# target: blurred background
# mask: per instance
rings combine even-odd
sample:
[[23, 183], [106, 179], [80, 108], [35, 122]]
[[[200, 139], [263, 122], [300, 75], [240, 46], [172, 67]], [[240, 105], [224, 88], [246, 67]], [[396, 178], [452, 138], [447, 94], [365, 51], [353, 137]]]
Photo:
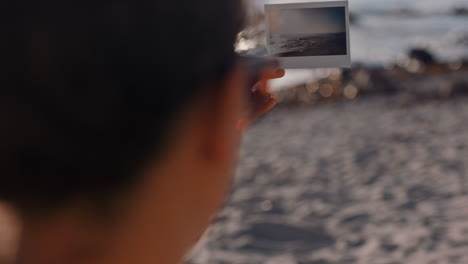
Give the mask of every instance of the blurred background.
[[[247, 131], [244, 139], [231, 195], [215, 223], [195, 250], [187, 264], [354, 264], [423, 264], [468, 263], [468, 0], [350, 0], [352, 69], [289, 70], [285, 77], [272, 83], [272, 88], [279, 102], [277, 107], [259, 120]], [[249, 25], [239, 36], [237, 51], [242, 54], [265, 55], [263, 1], [247, 0], [249, 5]], [[2, 218], [0, 224], [0, 264], [13, 247], [15, 219]], [[0, 203], [0, 211], [8, 209]]]
[[[283, 79], [273, 82], [272, 88], [279, 102], [278, 106], [250, 128], [245, 135], [232, 193], [219, 217], [187, 263], [198, 264], [257, 264], [336, 264], [341, 263], [386, 264], [408, 263], [419, 264], [468, 263], [468, 0], [350, 0], [352, 69], [289, 70]], [[238, 52], [244, 54], [262, 55], [266, 54], [263, 15], [263, 2], [250, 0], [250, 25], [239, 35]]]

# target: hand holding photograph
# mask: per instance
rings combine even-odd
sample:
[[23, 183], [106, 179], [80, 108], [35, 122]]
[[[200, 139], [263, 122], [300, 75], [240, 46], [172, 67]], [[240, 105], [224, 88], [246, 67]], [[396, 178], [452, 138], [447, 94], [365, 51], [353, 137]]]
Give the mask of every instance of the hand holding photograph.
[[318, 2], [293, 2], [285, 0], [271, 0], [266, 2], [265, 8], [267, 31], [267, 47], [270, 56], [275, 57], [280, 61], [281, 67], [286, 68], [315, 68], [346, 67], [350, 67], [349, 25], [348, 6], [348, 1]]

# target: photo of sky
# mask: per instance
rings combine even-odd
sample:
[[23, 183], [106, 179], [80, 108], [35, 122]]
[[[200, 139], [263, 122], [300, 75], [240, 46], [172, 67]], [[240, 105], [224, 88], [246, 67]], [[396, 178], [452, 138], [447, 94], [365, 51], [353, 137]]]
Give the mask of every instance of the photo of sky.
[[268, 15], [269, 15], [270, 33], [273, 34], [284, 34], [288, 35], [293, 34], [314, 34], [337, 33], [346, 32], [345, 9], [344, 7], [326, 7], [324, 8], [307, 8], [285, 9], [279, 9], [269, 10]]

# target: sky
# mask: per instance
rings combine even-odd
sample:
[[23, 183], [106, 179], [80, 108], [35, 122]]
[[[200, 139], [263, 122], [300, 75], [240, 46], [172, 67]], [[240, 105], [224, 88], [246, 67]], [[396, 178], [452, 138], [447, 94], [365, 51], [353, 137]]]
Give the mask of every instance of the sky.
[[346, 32], [345, 7], [327, 7], [325, 8], [310, 8], [288, 9], [269, 10], [270, 34], [314, 34]]

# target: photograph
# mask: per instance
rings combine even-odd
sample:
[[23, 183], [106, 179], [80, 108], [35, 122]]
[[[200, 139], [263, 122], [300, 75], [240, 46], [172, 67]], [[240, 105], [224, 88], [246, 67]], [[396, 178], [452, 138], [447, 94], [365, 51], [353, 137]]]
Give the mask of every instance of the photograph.
[[349, 48], [347, 2], [342, 1], [338, 2], [319, 2], [288, 4], [269, 4], [265, 5], [267, 24], [267, 45], [270, 56], [287, 59], [279, 59], [287, 65], [291, 67], [300, 66], [305, 68], [310, 67], [335, 67], [346, 66], [350, 63]]
[[344, 7], [328, 7], [326, 8], [312, 8], [290, 9], [283, 9], [273, 10], [269, 12], [270, 24], [270, 46], [273, 54], [277, 56], [309, 56], [332, 55], [347, 55], [345, 9]]

